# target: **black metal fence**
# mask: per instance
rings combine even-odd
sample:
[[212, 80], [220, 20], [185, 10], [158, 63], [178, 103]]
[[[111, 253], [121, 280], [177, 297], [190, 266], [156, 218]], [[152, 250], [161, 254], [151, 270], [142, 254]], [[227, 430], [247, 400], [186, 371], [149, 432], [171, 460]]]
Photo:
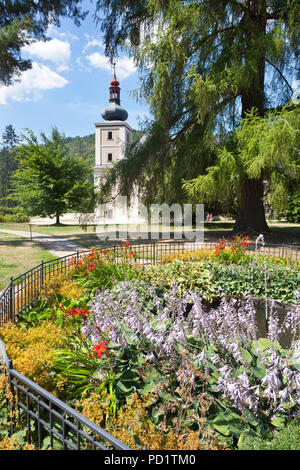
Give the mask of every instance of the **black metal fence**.
[[63, 402], [18, 372], [17, 370], [13, 369], [12, 362], [8, 359], [3, 342], [0, 339], [0, 353], [2, 356], [9, 387], [7, 401], [10, 418], [10, 436], [21, 426], [27, 430], [27, 442], [33, 444], [38, 448], [58, 448], [64, 450], [96, 449], [103, 450], [117, 449], [120, 450], [129, 450], [131, 449]]
[[[12, 278], [7, 286], [0, 295], [0, 325], [10, 321], [15, 322], [22, 311], [38, 298], [45, 283], [52, 277], [65, 272], [71, 267], [70, 263], [73, 259], [79, 260], [83, 253], [79, 251], [75, 253], [51, 260], [52, 261], [42, 262], [33, 268], [14, 278]], [[194, 251], [206, 249], [210, 250], [217, 246], [215, 242], [204, 243], [200, 242], [176, 241], [171, 242], [167, 241], [156, 241], [147, 243], [144, 242], [132, 244], [130, 248], [135, 256], [130, 260], [143, 265], [150, 264], [159, 264], [165, 261], [166, 255], [174, 255], [182, 253], [186, 251]], [[264, 246], [260, 245], [256, 246], [255, 243], [249, 243], [246, 249], [248, 253], [256, 253], [274, 257], [282, 257], [294, 262], [300, 261], [300, 246], [268, 244]], [[114, 244], [109, 247], [113, 252], [114, 260], [122, 259], [123, 249], [121, 245]], [[86, 254], [92, 250], [85, 250]]]
[[[5, 348], [0, 339], [0, 351], [2, 355], [10, 389], [14, 399], [14, 406], [19, 410], [18, 419], [26, 423], [28, 443], [32, 441], [34, 436], [35, 444], [40, 448], [43, 444], [45, 436], [49, 436], [49, 446], [53, 447], [54, 440], [59, 441], [62, 449], [79, 449], [86, 446], [92, 449], [106, 449], [111, 448], [128, 450], [128, 447], [88, 420], [86, 418], [14, 369], [6, 354]], [[47, 280], [61, 273], [66, 273], [74, 261], [78, 261], [84, 253], [77, 250], [76, 253], [44, 262], [16, 277], [11, 279], [8, 285], [2, 292], [0, 296], [0, 326], [9, 321], [16, 322], [20, 313], [31, 305], [39, 296]], [[130, 259], [132, 263], [137, 263], [141, 265], [164, 263], [167, 255], [177, 255], [186, 251], [209, 250], [215, 247], [216, 243], [202, 243], [182, 241], [167, 242], [162, 241], [148, 243], [143, 242], [132, 244], [128, 250], [134, 254]], [[247, 245], [247, 253], [262, 253], [268, 256], [283, 257], [292, 261], [300, 261], [300, 246], [284, 245], [273, 245], [257, 246], [253, 243]], [[116, 244], [109, 247], [116, 262], [124, 257], [124, 248]], [[11, 433], [15, 430], [12, 423]], [[84, 252], [89, 253], [91, 249]]]

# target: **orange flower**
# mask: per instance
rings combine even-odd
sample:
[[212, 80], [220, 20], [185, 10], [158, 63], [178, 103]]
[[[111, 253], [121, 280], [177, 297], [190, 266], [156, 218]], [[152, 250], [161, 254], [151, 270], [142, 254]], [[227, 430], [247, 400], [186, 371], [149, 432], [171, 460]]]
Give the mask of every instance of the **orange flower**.
[[66, 315], [75, 317], [79, 316], [83, 316], [84, 317], [88, 315], [89, 315], [90, 311], [84, 309], [78, 308], [71, 308], [70, 310], [66, 312]]
[[96, 345], [92, 348], [92, 357], [97, 356], [99, 358], [101, 358], [103, 352], [104, 353], [108, 348], [104, 345], [110, 341], [102, 341], [102, 342]]

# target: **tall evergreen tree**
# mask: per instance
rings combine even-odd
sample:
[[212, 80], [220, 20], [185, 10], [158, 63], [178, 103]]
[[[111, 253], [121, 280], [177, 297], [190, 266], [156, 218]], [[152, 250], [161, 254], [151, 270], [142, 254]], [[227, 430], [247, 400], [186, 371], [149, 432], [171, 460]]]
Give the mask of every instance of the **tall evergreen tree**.
[[86, 13], [81, 10], [80, 5], [83, 0], [62, 0], [42, 1], [6, 0], [0, 0], [0, 80], [6, 85], [10, 84], [24, 71], [31, 67], [31, 61], [21, 58], [21, 50], [23, 46], [31, 43], [34, 39], [45, 40], [47, 28], [51, 24], [59, 26], [61, 17], [68, 17], [73, 19], [75, 24], [79, 25], [81, 20], [85, 18]]
[[[163, 197], [165, 190], [178, 187], [177, 197], [180, 191], [181, 180], [205, 174], [208, 167], [219, 165], [218, 150], [219, 144], [235, 145], [237, 140], [227, 139], [241, 119], [246, 118], [255, 108], [257, 117], [264, 117], [268, 109], [284, 105], [290, 100], [292, 93], [291, 83], [297, 67], [299, 40], [299, 2], [295, 0], [192, 0], [188, 1], [172, 0], [98, 0], [99, 23], [104, 34], [107, 56], [117, 56], [119, 46], [130, 43], [129, 50], [139, 67], [141, 78], [141, 96], [150, 104], [155, 120], [149, 127], [148, 140], [133, 151], [127, 160], [116, 165], [108, 180], [107, 187], [119, 178], [122, 189], [130, 188], [134, 180], [145, 188], [150, 185], [153, 192]], [[267, 231], [263, 202], [265, 170], [262, 166], [261, 171], [251, 175], [246, 171], [240, 171], [237, 197], [238, 207], [235, 226], [235, 231]], [[229, 183], [223, 187], [223, 198], [228, 200], [227, 195], [232, 196], [232, 190]], [[204, 202], [202, 193], [198, 193], [198, 202]]]
[[17, 162], [15, 150], [15, 146], [19, 143], [19, 139], [13, 126], [10, 124], [5, 127], [5, 128], [2, 134], [2, 142], [3, 146], [0, 152], [0, 212], [5, 212], [3, 213], [11, 212], [12, 208], [16, 205], [11, 197], [12, 189], [12, 179], [15, 172], [17, 168]]
[[[300, 178], [300, 160], [299, 155], [300, 127], [300, 107], [292, 108], [288, 106], [279, 111], [268, 112], [267, 116], [262, 117], [254, 110], [246, 115], [241, 124], [235, 131], [233, 140], [234, 144], [231, 149], [224, 147], [218, 149], [218, 157], [214, 165], [208, 168], [206, 174], [200, 175], [196, 178], [185, 182], [184, 187], [191, 196], [201, 195], [209, 202], [224, 197], [224, 187], [226, 192], [236, 191], [238, 193], [243, 185], [245, 176], [251, 180], [259, 180], [262, 173], [268, 181], [269, 191], [267, 199], [271, 206], [277, 209], [277, 213], [284, 213], [290, 200], [291, 190], [295, 184], [299, 184]], [[251, 210], [256, 210], [253, 206], [247, 208], [251, 217]]]
[[2, 142], [4, 146], [6, 146], [11, 149], [19, 143], [19, 139], [14, 128], [12, 124], [8, 124], [5, 128], [2, 135]]

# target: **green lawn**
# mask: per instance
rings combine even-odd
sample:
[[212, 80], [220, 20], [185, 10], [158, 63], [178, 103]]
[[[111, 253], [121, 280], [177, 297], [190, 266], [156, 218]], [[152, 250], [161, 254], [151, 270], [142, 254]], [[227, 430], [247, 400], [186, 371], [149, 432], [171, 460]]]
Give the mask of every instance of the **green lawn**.
[[[54, 225], [31, 225], [32, 232], [35, 232], [50, 235], [56, 236], [78, 234], [92, 233], [96, 230], [94, 226], [87, 226], [86, 229], [82, 229], [80, 226], [68, 225], [64, 225], [58, 226]], [[28, 223], [0, 223], [0, 229], [4, 229], [29, 232], [27, 233], [30, 234], [30, 227]]]
[[18, 236], [8, 234], [0, 233], [0, 291], [8, 284], [10, 277], [14, 277], [18, 275], [40, 263], [42, 259], [45, 261], [53, 259], [53, 255], [34, 242]]
[[[112, 241], [104, 242], [97, 236], [98, 230], [96, 226], [87, 226], [83, 228], [78, 225], [63, 225], [59, 226], [53, 225], [32, 225], [32, 231], [44, 234], [55, 236], [72, 240], [86, 248], [92, 248], [93, 246], [106, 245]], [[300, 224], [288, 224], [277, 222], [275, 223], [269, 223], [270, 232], [265, 238], [266, 242], [280, 244], [284, 243], [289, 244], [300, 245]], [[222, 238], [227, 238], [231, 236], [231, 231], [233, 227], [233, 222], [220, 221], [220, 222], [205, 223], [205, 241], [217, 241]], [[29, 224], [25, 223], [0, 223], [0, 229], [18, 230], [26, 232], [30, 234]], [[120, 230], [125, 226], [120, 225]]]

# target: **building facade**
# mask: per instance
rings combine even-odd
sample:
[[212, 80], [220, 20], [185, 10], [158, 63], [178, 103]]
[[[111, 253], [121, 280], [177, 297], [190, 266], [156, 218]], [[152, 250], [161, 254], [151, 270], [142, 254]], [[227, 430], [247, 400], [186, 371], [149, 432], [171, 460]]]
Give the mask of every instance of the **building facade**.
[[[94, 182], [96, 190], [104, 184], [107, 170], [113, 167], [114, 164], [125, 157], [127, 148], [132, 144], [133, 130], [129, 124], [125, 122], [128, 117], [128, 112], [120, 105], [120, 88], [114, 69], [114, 75], [109, 87], [109, 104], [102, 110], [101, 115], [104, 121], [95, 123], [95, 153]], [[117, 186], [111, 192], [110, 202], [96, 208], [95, 213], [95, 218], [98, 224], [111, 224], [130, 223], [135, 222], [138, 215], [138, 204], [137, 189], [133, 188], [131, 199], [126, 208], [124, 198], [118, 196], [118, 190]]]

